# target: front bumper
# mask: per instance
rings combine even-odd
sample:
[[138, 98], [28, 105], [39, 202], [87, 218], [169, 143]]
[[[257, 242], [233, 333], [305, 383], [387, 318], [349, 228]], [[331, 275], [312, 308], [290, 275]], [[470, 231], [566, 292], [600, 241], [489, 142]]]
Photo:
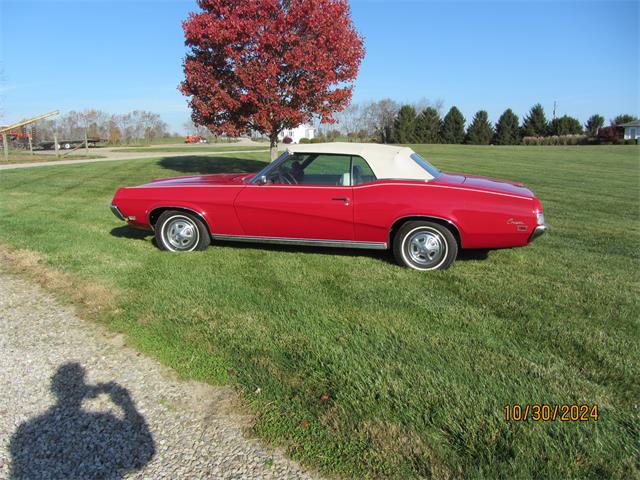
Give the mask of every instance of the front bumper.
[[549, 227], [545, 224], [543, 225], [539, 225], [536, 227], [529, 240], [529, 242], [531, 242], [541, 236], [549, 230]]
[[123, 221], [125, 221], [127, 220], [123, 213], [122, 213], [116, 205], [111, 204], [110, 207], [111, 212], [119, 219]]

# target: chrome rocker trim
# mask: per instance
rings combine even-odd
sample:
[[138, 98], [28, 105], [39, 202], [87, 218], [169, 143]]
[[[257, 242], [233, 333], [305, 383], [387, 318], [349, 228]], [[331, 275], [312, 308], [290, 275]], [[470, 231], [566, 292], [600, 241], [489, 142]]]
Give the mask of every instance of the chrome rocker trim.
[[284, 245], [310, 246], [323, 247], [346, 248], [364, 249], [385, 250], [388, 248], [387, 243], [381, 242], [372, 242], [333, 240], [300, 239], [296, 238], [266, 237], [245, 236], [235, 235], [217, 235], [215, 234], [211, 236], [215, 240], [254, 243], [264, 243]]
[[119, 219], [123, 221], [126, 221], [126, 217], [122, 213], [116, 205], [111, 204], [110, 207], [111, 212]]
[[535, 229], [531, 236], [529, 240], [529, 242], [531, 242], [541, 236], [549, 230], [549, 227], [546, 225], [538, 225]]

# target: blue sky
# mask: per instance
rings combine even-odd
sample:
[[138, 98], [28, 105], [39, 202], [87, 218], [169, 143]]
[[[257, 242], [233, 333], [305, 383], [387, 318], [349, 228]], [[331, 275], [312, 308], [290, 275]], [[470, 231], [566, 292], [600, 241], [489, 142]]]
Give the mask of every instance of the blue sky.
[[[442, 100], [446, 109], [456, 104], [469, 121], [478, 109], [486, 109], [494, 122], [507, 106], [522, 117], [534, 103], [541, 102], [550, 117], [554, 101], [558, 102], [557, 115], [572, 114], [584, 122], [593, 112], [603, 114], [607, 120], [620, 113], [640, 114], [639, 39], [640, 1], [590, 1], [482, 1], [464, 2], [351, 0], [354, 23], [364, 37], [367, 54], [355, 87], [354, 102], [390, 97], [399, 101]], [[0, 88], [2, 123], [55, 109], [64, 111], [98, 108], [115, 114], [142, 108], [160, 113], [173, 129], [179, 131], [189, 115], [185, 100], [176, 88], [182, 77], [181, 61], [185, 51], [180, 23], [196, 5], [195, 0], [156, 1], [61, 1], [0, 0], [0, 70], [4, 70]]]

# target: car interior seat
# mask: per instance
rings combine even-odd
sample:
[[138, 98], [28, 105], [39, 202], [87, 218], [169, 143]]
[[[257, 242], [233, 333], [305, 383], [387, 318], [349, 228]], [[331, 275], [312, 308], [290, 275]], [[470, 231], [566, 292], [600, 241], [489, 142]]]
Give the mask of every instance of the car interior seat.
[[346, 172], [348, 173], [343, 173], [338, 183], [338, 185], [345, 186], [350, 186], [351, 177], [350, 173]]

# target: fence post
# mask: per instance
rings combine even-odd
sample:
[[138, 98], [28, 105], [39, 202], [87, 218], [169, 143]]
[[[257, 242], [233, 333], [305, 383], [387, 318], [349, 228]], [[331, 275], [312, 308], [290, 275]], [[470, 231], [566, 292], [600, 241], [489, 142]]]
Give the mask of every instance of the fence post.
[[54, 133], [53, 137], [54, 139], [54, 144], [55, 154], [58, 159], [60, 156], [59, 151], [59, 147], [57, 137], [57, 133]]
[[4, 155], [4, 159], [7, 163], [8, 161], [8, 138], [6, 133], [3, 133], [2, 136], [3, 145]]

